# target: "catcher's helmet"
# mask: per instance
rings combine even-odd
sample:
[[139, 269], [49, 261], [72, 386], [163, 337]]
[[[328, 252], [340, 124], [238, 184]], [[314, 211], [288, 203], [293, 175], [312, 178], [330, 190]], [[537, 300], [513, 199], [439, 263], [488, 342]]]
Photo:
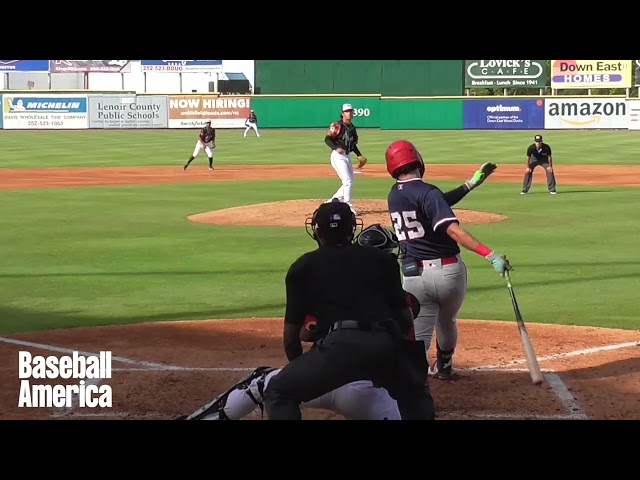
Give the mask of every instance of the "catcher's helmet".
[[381, 249], [393, 255], [395, 249], [399, 247], [399, 243], [396, 234], [387, 229], [380, 224], [373, 224], [366, 228], [358, 235], [357, 240], [358, 245], [377, 248]]
[[334, 199], [330, 202], [321, 204], [319, 208], [315, 210], [312, 217], [305, 220], [305, 228], [307, 232], [314, 240], [319, 241], [320, 236], [327, 244], [340, 245], [347, 243], [352, 243], [356, 233], [357, 226], [362, 224], [361, 219], [356, 218], [355, 214], [351, 209], [350, 205], [337, 199]]
[[415, 163], [420, 172], [421, 178], [424, 174], [426, 169], [422, 156], [411, 142], [404, 140], [398, 140], [389, 145], [385, 154], [385, 158], [388, 172], [393, 178], [397, 178], [398, 174], [397, 172], [402, 168]]

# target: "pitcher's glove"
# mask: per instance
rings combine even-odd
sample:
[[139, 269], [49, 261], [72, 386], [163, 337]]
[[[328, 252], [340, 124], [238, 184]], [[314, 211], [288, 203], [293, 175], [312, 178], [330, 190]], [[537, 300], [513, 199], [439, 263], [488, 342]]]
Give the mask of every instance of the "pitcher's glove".
[[465, 182], [470, 191], [479, 186], [496, 170], [497, 166], [498, 165], [488, 162], [482, 165], [479, 170], [476, 171], [471, 179]]
[[357, 168], [360, 169], [366, 165], [368, 161], [367, 158], [362, 155], [357, 157], [359, 163]]
[[341, 126], [340, 122], [333, 122], [330, 126], [328, 130], [327, 135], [330, 137], [336, 137], [340, 134], [341, 130]]

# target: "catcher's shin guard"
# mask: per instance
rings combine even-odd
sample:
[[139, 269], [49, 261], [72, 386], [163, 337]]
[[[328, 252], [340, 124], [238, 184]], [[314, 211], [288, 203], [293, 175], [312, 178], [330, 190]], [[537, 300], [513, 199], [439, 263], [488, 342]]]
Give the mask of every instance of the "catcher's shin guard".
[[224, 411], [229, 394], [235, 390], [244, 390], [247, 395], [263, 410], [262, 398], [264, 389], [264, 383], [266, 375], [276, 369], [272, 367], [263, 366], [256, 369], [249, 375], [207, 404], [192, 414], [175, 418], [175, 420], [230, 420], [227, 416]]

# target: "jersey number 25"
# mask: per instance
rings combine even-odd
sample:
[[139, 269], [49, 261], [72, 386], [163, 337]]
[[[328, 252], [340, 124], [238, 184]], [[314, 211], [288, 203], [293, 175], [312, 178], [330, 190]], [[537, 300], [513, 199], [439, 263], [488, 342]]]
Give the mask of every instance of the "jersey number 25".
[[416, 211], [404, 211], [402, 212], [392, 212], [390, 216], [392, 220], [394, 229], [399, 241], [404, 241], [414, 239], [421, 238], [425, 235], [425, 231], [421, 223], [417, 219]]

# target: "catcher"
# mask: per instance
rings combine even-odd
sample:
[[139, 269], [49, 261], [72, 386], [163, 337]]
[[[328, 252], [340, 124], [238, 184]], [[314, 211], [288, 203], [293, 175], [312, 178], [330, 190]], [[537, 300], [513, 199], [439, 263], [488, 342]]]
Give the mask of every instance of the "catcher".
[[354, 110], [351, 104], [345, 104], [342, 106], [341, 119], [331, 124], [325, 138], [325, 143], [332, 150], [330, 158], [331, 164], [341, 181], [341, 185], [329, 201], [335, 198], [340, 199], [351, 206], [351, 210], [355, 213], [352, 202], [352, 187], [354, 179], [354, 171], [350, 156], [351, 152], [357, 154], [358, 163], [357, 170], [359, 171], [367, 164], [367, 158], [362, 155], [357, 145], [359, 140], [357, 130], [352, 122]]
[[[302, 408], [313, 408], [329, 410], [339, 414], [348, 420], [401, 420], [397, 403], [384, 388], [374, 386], [369, 380], [349, 383], [308, 402], [302, 404]], [[280, 372], [281, 368], [267, 367], [260, 367], [205, 406], [188, 416], [181, 416], [176, 420], [239, 420], [249, 415], [259, 407], [264, 413], [262, 400], [264, 391], [270, 380]], [[393, 233], [379, 224], [374, 224], [363, 230], [356, 240], [358, 245], [382, 249], [397, 258], [398, 240]], [[323, 334], [314, 329], [318, 321], [309, 314], [300, 333], [300, 341], [312, 343], [311, 349]], [[407, 299], [415, 319], [419, 312], [419, 303], [413, 295], [407, 293]]]
[[216, 147], [215, 143], [216, 131], [215, 129], [211, 127], [211, 120], [207, 120], [204, 127], [200, 130], [199, 137], [192, 155], [184, 166], [184, 170], [186, 171], [192, 161], [199, 155], [202, 150], [204, 150], [208, 157], [209, 161], [209, 170], [214, 170], [213, 164], [214, 160], [214, 150]]

